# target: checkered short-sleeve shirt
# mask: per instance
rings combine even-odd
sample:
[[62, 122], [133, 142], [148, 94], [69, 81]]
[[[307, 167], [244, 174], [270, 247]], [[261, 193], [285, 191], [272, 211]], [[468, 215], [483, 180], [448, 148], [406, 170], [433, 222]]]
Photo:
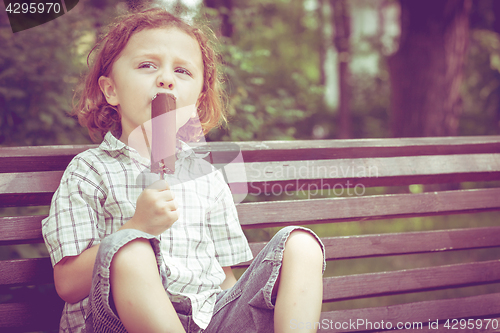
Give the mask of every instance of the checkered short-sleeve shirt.
[[[221, 267], [229, 266], [252, 259], [252, 255], [240, 225], [231, 193], [221, 173], [213, 169], [207, 172], [211, 165], [197, 155], [186, 144], [182, 144], [182, 149], [177, 155], [176, 170], [173, 175], [165, 175], [179, 205], [179, 219], [161, 237], [161, 244], [168, 280], [168, 293], [173, 298], [181, 296], [191, 299], [193, 319], [199, 327], [205, 328], [210, 321], [217, 294], [221, 291], [220, 285], [226, 277]], [[75, 256], [87, 249], [100, 243], [101, 239], [116, 231], [133, 216], [137, 199], [145, 185], [139, 179], [149, 167], [149, 161], [108, 133], [100, 146], [77, 155], [68, 166], [61, 180], [61, 184], [53, 197], [49, 215], [42, 223], [42, 230], [53, 266], [66, 256]], [[84, 327], [84, 321], [88, 298], [74, 304], [66, 303], [62, 314], [60, 332], [81, 332]]]

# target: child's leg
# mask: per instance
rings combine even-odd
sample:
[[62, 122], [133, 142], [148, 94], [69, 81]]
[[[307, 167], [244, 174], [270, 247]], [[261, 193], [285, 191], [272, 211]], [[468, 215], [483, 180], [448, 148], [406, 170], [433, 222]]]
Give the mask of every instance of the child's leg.
[[292, 332], [315, 332], [318, 327], [322, 301], [322, 273], [324, 265], [323, 246], [318, 238], [308, 229], [297, 227], [285, 227], [279, 231], [254, 259], [251, 265], [232, 288], [224, 291], [218, 296], [213, 317], [205, 333], [232, 332], [259, 333]]
[[103, 239], [100, 245], [94, 268], [92, 285], [89, 297], [86, 319], [86, 333], [109, 332], [117, 333], [126, 332], [185, 332], [184, 326], [190, 326], [190, 317], [181, 314], [177, 314], [165, 290], [167, 280], [162, 258], [158, 238], [134, 229], [125, 229], [110, 235]]
[[322, 250], [316, 238], [309, 233], [301, 230], [296, 230], [291, 233], [285, 244], [282, 266], [278, 280], [273, 289], [273, 294], [277, 293], [274, 316], [274, 328], [276, 333], [291, 332], [316, 332], [318, 323], [320, 318], [323, 288], [322, 281], [323, 255]]
[[155, 255], [148, 239], [141, 238], [129, 242], [116, 253], [111, 264], [110, 276], [112, 295], [118, 315], [128, 332], [185, 332], [177, 314], [164, 288], [159, 274]]

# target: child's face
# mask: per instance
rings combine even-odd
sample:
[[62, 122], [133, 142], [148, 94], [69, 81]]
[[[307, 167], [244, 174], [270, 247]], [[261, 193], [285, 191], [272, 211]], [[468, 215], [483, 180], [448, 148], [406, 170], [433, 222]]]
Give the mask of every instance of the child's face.
[[196, 115], [196, 106], [203, 87], [203, 62], [200, 48], [196, 40], [184, 32], [176, 28], [158, 28], [143, 30], [133, 35], [113, 65], [111, 73], [108, 78], [103, 76], [99, 79], [100, 87], [109, 104], [116, 106], [121, 116], [122, 134], [120, 140], [126, 143], [130, 132], [142, 124], [151, 119], [151, 106], [152, 98], [158, 93], [171, 93], [176, 97], [177, 117], [176, 125], [177, 129], [183, 126], [191, 117]]

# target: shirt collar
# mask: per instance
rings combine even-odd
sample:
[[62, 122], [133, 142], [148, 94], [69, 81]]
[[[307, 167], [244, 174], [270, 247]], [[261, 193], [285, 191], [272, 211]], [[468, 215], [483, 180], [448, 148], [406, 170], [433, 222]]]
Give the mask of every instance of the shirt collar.
[[107, 133], [104, 138], [104, 139], [100, 145], [99, 148], [105, 151], [118, 151], [123, 149], [127, 147], [124, 143], [117, 139], [111, 132], [107, 132]]

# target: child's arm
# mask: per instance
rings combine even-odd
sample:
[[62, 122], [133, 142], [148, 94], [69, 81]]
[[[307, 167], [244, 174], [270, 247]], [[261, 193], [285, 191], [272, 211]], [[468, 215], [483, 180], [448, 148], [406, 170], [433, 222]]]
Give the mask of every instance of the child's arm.
[[96, 245], [84, 251], [79, 256], [71, 256], [65, 257], [54, 266], [54, 278], [56, 290], [59, 296], [65, 301], [69, 303], [75, 303], [83, 299], [89, 295], [91, 287], [93, 267], [94, 265], [99, 245]]
[[225, 280], [223, 282], [220, 286], [223, 290], [229, 289], [230, 288], [234, 286], [234, 285], [237, 281], [235, 277], [231, 267], [229, 266], [227, 267], [222, 267], [224, 272], [226, 276]]
[[[163, 179], [152, 184], [141, 193], [137, 201], [136, 210], [133, 217], [123, 225], [120, 229], [137, 229], [153, 235], [157, 236], [169, 228], [178, 219], [177, 208], [178, 206], [168, 185]], [[97, 245], [83, 251], [80, 255], [65, 257], [54, 266], [54, 277], [56, 289], [60, 297], [65, 301], [69, 303], [74, 303], [79, 301], [88, 296], [90, 291], [92, 279], [93, 268], [99, 246]]]

